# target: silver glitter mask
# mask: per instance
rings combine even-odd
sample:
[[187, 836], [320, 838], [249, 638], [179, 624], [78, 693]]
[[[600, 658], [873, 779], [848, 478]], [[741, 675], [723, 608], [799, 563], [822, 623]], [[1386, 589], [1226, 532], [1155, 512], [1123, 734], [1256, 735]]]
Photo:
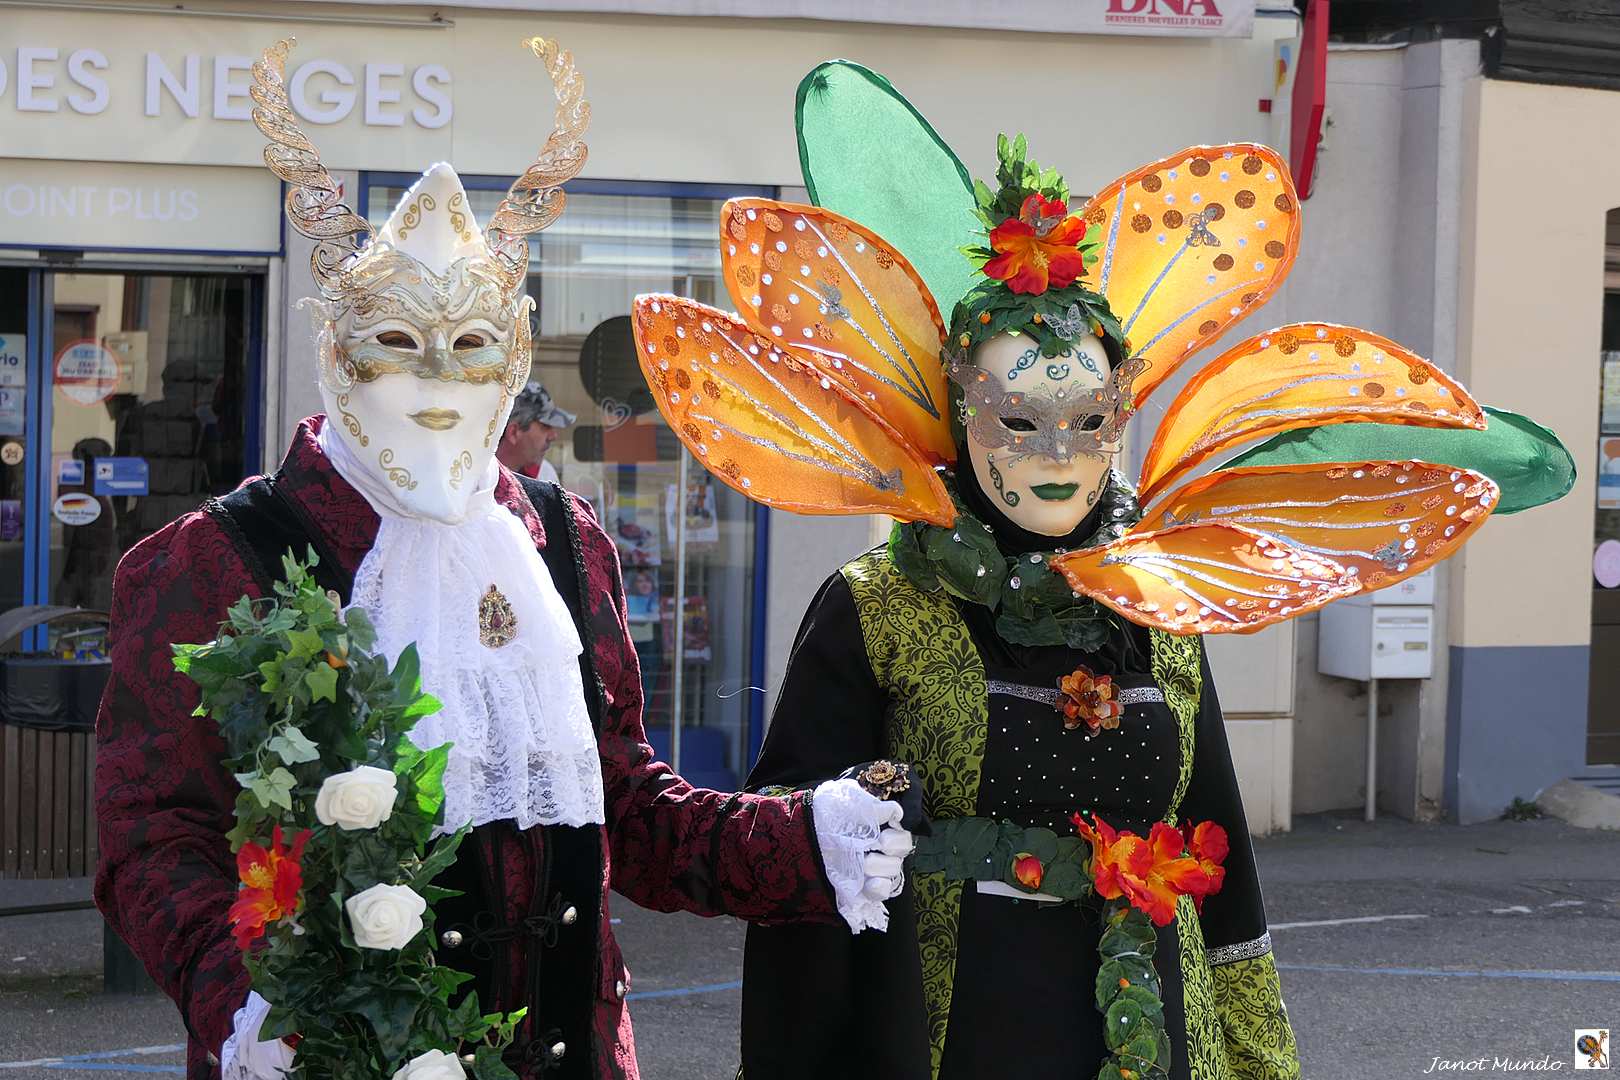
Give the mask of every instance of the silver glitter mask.
[[989, 372], [963, 360], [953, 359], [947, 363], [947, 375], [963, 392], [963, 421], [972, 439], [989, 450], [1010, 449], [1016, 458], [1042, 455], [1063, 464], [1080, 455], [1112, 453], [1132, 413], [1130, 387], [1147, 365], [1142, 359], [1127, 359], [1115, 367], [1104, 387], [1032, 393], [1005, 389]]

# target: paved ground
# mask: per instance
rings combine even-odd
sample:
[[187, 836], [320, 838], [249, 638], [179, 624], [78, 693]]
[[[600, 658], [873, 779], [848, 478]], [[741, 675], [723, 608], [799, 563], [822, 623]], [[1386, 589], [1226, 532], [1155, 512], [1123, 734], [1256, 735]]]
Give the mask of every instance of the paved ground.
[[[1491, 1071], [1495, 1058], [1547, 1060], [1571, 1072], [1573, 1031], [1588, 1026], [1620, 1030], [1620, 833], [1585, 833], [1552, 821], [1502, 822], [1464, 828], [1317, 816], [1297, 820], [1295, 832], [1257, 845], [1286, 995], [1310, 1080], [1402, 1080], [1427, 1074], [1435, 1059], [1484, 1063], [1466, 1071]], [[182, 1029], [170, 1005], [156, 997], [107, 997], [97, 990], [100, 956], [98, 916], [86, 912], [0, 919], [0, 1080], [100, 1080], [180, 1073]], [[620, 932], [635, 976], [635, 1015], [642, 1068], [649, 1080], [728, 1080], [734, 1071], [742, 926], [732, 921], [652, 915], [619, 900]], [[0, 906], [11, 892], [0, 882]]]

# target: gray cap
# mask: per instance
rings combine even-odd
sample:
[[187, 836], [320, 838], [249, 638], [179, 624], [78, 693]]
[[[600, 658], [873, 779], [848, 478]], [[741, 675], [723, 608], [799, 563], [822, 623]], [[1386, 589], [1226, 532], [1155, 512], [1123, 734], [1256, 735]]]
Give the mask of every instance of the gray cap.
[[516, 396], [509, 422], [524, 427], [533, 423], [539, 423], [558, 428], [565, 428], [575, 424], [576, 416], [556, 405], [551, 395], [539, 381], [532, 381]]

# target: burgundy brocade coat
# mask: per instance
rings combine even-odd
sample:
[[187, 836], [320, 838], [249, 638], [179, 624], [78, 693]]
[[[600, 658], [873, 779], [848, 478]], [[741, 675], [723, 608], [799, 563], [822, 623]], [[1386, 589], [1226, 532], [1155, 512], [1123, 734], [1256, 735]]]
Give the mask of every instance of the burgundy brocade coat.
[[[833, 898], [819, 862], [807, 798], [760, 798], [694, 789], [654, 757], [644, 735], [638, 661], [629, 636], [617, 552], [585, 502], [568, 495], [583, 564], [583, 622], [590, 661], [601, 687], [598, 727], [607, 819], [589, 845], [598, 865], [585, 880], [600, 882], [599, 895], [582, 899], [589, 918], [562, 927], [543, 917], [560, 899], [537, 894], [549, 875], [552, 829], [497, 823], [474, 830], [471, 844], [502, 896], [492, 916], [513, 941], [498, 954], [503, 972], [480, 995], [487, 1008], [531, 1007], [522, 1040], [540, 1045], [551, 1033], [537, 984], [556, 980], [526, 978], [562, 934], [581, 934], [564, 951], [589, 947], [588, 994], [588, 1057], [573, 1043], [563, 1075], [632, 1080], [638, 1073], [625, 997], [629, 979], [610, 925], [606, 893], [610, 887], [645, 907], [762, 919], [836, 919]], [[101, 853], [94, 893], [101, 911], [179, 1008], [190, 1035], [187, 1077], [202, 1080], [219, 1075], [215, 1058], [250, 987], [226, 918], [238, 884], [226, 836], [238, 787], [220, 761], [224, 749], [211, 720], [191, 716], [199, 691], [173, 669], [170, 644], [210, 641], [236, 598], [261, 594], [241, 540], [201, 509], [186, 515], [133, 548], [116, 569], [112, 612], [112, 676], [98, 715], [97, 793]], [[322, 455], [315, 438], [323, 417], [303, 421], [275, 482], [349, 580], [376, 538], [378, 516]], [[521, 516], [542, 553], [552, 538], [519, 481], [503, 468], [495, 499]], [[545, 935], [511, 930], [538, 921], [548, 927]], [[547, 1065], [539, 1060], [523, 1070], [537, 1076]]]

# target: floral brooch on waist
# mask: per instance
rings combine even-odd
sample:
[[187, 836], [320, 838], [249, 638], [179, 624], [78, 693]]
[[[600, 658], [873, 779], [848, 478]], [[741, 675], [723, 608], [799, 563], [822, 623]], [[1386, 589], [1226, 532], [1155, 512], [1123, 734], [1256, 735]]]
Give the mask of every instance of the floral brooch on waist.
[[1118, 698], [1118, 688], [1110, 676], [1095, 674], [1083, 666], [1078, 666], [1074, 672], [1060, 679], [1057, 707], [1062, 714], [1065, 730], [1074, 730], [1084, 725], [1093, 736], [1103, 729], [1118, 729], [1124, 709]]

